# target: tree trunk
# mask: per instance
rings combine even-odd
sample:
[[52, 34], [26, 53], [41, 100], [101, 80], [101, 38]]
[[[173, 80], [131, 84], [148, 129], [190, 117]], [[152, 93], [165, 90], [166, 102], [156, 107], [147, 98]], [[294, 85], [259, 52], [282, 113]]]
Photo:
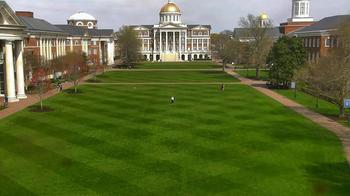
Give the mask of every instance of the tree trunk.
[[345, 109], [343, 105], [339, 106], [339, 118], [346, 118]]
[[77, 92], [77, 82], [75, 80], [74, 84], [74, 88], [76, 94]]
[[260, 79], [260, 68], [259, 65], [256, 69], [256, 79]]

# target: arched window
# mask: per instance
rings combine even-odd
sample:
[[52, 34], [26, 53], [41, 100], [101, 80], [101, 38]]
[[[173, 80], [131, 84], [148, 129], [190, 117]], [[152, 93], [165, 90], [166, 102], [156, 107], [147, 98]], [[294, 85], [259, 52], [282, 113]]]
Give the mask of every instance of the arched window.
[[94, 25], [93, 22], [88, 22], [88, 28], [91, 29], [95, 26]]
[[80, 21], [75, 24], [78, 26], [83, 26], [83, 22], [80, 22]]

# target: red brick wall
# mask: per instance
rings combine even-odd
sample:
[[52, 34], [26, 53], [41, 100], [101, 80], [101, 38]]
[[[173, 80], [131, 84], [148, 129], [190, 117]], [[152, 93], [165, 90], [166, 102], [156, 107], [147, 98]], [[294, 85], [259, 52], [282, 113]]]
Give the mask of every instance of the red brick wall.
[[288, 23], [284, 23], [280, 24], [280, 32], [285, 35], [298, 30], [300, 29], [311, 25], [315, 23], [313, 22], [286, 22]]
[[14, 13], [18, 16], [22, 16], [27, 17], [34, 18], [34, 13], [29, 11], [17, 11]]

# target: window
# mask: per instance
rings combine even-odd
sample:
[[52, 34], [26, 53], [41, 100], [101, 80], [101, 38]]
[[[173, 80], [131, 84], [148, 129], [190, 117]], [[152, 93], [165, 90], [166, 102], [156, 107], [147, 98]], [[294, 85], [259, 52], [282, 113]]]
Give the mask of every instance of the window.
[[76, 25], [79, 26], [83, 26], [83, 23], [81, 22], [77, 22]]
[[295, 16], [299, 16], [299, 2], [295, 2], [294, 8], [294, 12]]
[[300, 15], [304, 16], [305, 14], [305, 2], [302, 2], [300, 5]]
[[91, 29], [95, 26], [94, 25], [92, 22], [88, 22], [88, 28]]
[[329, 37], [328, 36], [325, 40], [325, 47], [328, 48], [330, 47], [331, 43], [331, 38]]
[[332, 47], [337, 47], [338, 46], [337, 41], [337, 39], [335, 38], [333, 38]]

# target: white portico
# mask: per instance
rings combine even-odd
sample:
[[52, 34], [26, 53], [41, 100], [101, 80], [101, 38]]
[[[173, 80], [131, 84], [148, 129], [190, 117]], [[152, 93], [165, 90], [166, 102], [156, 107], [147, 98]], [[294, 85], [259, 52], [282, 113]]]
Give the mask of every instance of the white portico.
[[9, 102], [14, 102], [27, 98], [25, 94], [24, 74], [23, 53], [24, 48], [22, 39], [24, 28], [25, 28], [20, 19], [14, 15], [14, 12], [10, 8], [4, 1], [0, 1], [0, 96], [7, 97]]
[[184, 61], [206, 59], [210, 59], [210, 37], [211, 25], [187, 25], [182, 22], [182, 14], [178, 6], [174, 2], [169, 2], [161, 8], [159, 15], [160, 17], [159, 24], [155, 25], [147, 25], [133, 26], [137, 32], [142, 44], [141, 53], [145, 60], [154, 61]]

